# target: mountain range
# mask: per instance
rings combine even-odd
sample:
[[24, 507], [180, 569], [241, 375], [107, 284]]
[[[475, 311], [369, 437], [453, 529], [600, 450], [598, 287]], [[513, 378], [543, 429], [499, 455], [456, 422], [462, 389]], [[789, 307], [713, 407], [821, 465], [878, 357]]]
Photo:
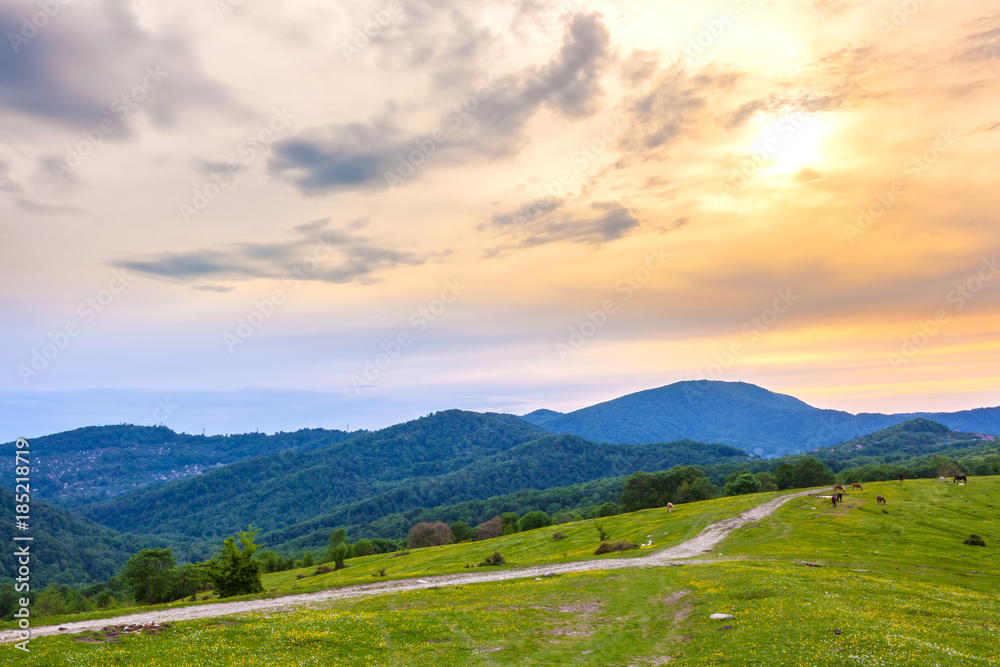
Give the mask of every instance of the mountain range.
[[731, 445], [765, 457], [785, 455], [829, 446], [916, 418], [927, 418], [962, 432], [1000, 433], [1000, 406], [951, 413], [857, 414], [813, 407], [794, 397], [773, 392], [750, 383], [709, 381], [681, 382], [628, 395], [564, 414], [550, 410], [536, 410], [522, 418], [553, 433], [568, 433], [599, 442], [618, 443], [660, 442], [682, 438]]

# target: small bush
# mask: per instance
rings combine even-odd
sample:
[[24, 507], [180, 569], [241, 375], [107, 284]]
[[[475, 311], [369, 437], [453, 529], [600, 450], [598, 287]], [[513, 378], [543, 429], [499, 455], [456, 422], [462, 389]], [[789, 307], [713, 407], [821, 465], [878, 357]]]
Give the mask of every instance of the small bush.
[[507, 564], [505, 559], [497, 550], [493, 554], [477, 565], [477, 567], [490, 566], [501, 566]]
[[314, 572], [314, 575], [318, 575], [328, 573], [334, 571], [334, 569], [326, 565], [319, 565]]
[[552, 539], [556, 541], [559, 541], [564, 539], [567, 537], [562, 533], [558, 531], [553, 534]]
[[383, 568], [378, 571], [372, 574], [372, 577], [383, 577], [387, 576], [386, 574], [386, 570], [387, 569]]
[[296, 575], [296, 579], [299, 580], [300, 580], [307, 577], [309, 575], [301, 573]]
[[410, 555], [410, 551], [406, 550], [408, 551], [402, 551], [394, 553], [389, 557], [391, 558], [405, 556], [406, 556]]
[[594, 553], [596, 555], [600, 555], [614, 552], [625, 551], [638, 548], [638, 545], [625, 541], [620, 541], [616, 542], [602, 542]]
[[608, 535], [602, 525], [595, 522], [594, 527], [599, 533], [599, 541], [604, 542], [608, 539]]
[[976, 546], [980, 546], [985, 547], [986, 545], [984, 539], [980, 535], [976, 534], [972, 534], [964, 540], [963, 544]]

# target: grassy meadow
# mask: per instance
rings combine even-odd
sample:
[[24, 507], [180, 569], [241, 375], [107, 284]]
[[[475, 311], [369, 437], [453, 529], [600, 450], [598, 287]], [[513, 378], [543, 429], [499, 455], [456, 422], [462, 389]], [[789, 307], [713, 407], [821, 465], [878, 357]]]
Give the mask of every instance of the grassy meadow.
[[[314, 607], [177, 623], [155, 637], [129, 636], [116, 643], [78, 643], [71, 637], [38, 638], [29, 657], [7, 645], [0, 648], [0, 664], [143, 666], [192, 665], [660, 665], [805, 666], [1000, 665], [1000, 600], [994, 593], [1000, 581], [1000, 477], [973, 477], [965, 487], [928, 480], [870, 484], [834, 510], [828, 500], [794, 499], [766, 519], [734, 532], [717, 549], [727, 561], [703, 565], [594, 572], [434, 589], [325, 603]], [[585, 522], [469, 544], [419, 550], [399, 559], [383, 556], [355, 559], [345, 571], [296, 581], [294, 572], [267, 576], [271, 591], [332, 586], [371, 580], [371, 572], [385, 566], [389, 575], [404, 577], [459, 571], [496, 550], [521, 565], [578, 559], [597, 544], [593, 524]], [[774, 493], [679, 506], [671, 516], [655, 509], [605, 520], [610, 538], [635, 540], [654, 534], [654, 548], [677, 543], [707, 523], [768, 500]], [[961, 544], [971, 532], [983, 536], [986, 548]], [[730, 620], [712, 621], [710, 613], [733, 614]], [[563, 541], [550, 540], [555, 529], [569, 536]], [[886, 496], [887, 506], [876, 506], [876, 493]]]

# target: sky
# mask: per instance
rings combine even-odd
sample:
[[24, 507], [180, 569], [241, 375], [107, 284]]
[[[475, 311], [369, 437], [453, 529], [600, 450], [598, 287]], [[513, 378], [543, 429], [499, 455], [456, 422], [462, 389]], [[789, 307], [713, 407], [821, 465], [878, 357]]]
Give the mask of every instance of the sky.
[[700, 3], [560, 0], [190, 1], [0, 1], [0, 432], [0, 440], [104, 423], [161, 423], [191, 432], [380, 427], [449, 407], [523, 413], [539, 408], [566, 410], [686, 379], [746, 380], [826, 408], [862, 412], [941, 411], [1000, 405], [1000, 243], [996, 179], [1000, 158], [1000, 2], [724, 0]]

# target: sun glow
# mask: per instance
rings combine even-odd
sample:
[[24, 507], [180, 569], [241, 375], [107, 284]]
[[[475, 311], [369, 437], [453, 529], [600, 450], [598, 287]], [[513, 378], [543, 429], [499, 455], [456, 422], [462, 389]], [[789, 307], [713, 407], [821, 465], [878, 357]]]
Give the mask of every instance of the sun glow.
[[764, 125], [758, 138], [750, 148], [751, 152], [766, 161], [761, 171], [777, 174], [787, 174], [796, 173], [807, 167], [814, 166], [822, 159], [821, 143], [825, 133], [824, 124], [815, 117], [803, 112], [799, 112], [774, 119]]

